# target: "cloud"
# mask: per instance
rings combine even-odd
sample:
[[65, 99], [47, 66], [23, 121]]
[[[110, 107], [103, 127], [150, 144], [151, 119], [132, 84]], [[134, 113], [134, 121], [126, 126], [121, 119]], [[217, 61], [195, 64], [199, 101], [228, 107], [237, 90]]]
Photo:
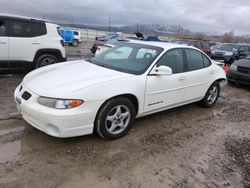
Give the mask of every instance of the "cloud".
[[122, 0], [104, 0], [100, 1], [94, 0], [52, 0], [28, 0], [30, 1], [22, 0], [0, 0], [0, 12], [3, 13], [17, 14], [41, 18], [44, 16], [47, 19], [57, 22], [71, 23], [71, 22], [89, 25], [108, 25], [108, 17], [110, 16], [112, 21], [112, 25], [116, 26], [125, 25], [129, 25], [138, 23], [170, 25], [181, 25], [184, 27], [195, 31], [224, 32], [232, 30], [239, 34], [248, 34], [250, 30], [250, 0], [240, 0], [236, 1], [220, 0], [212, 0], [208, 1], [202, 0]]

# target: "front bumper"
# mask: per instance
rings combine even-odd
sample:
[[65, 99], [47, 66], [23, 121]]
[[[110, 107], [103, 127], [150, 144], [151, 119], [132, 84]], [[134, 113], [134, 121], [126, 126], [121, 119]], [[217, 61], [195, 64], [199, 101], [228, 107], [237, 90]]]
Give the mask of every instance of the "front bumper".
[[[29, 124], [47, 134], [52, 136], [61, 138], [68, 137], [72, 137], [85, 135], [92, 134], [93, 132], [95, 116], [98, 110], [97, 105], [92, 103], [88, 104], [84, 104], [76, 108], [66, 110], [49, 108], [41, 105], [37, 102], [39, 97], [36, 93], [34, 93], [22, 85], [23, 88], [20, 92], [20, 84], [15, 91], [15, 102], [16, 100], [18, 110], [21, 112], [23, 119], [27, 121]], [[25, 91], [29, 92], [32, 95], [30, 99], [26, 100], [23, 99], [22, 96]]]
[[242, 84], [250, 85], [250, 75], [248, 74], [246, 74], [230, 70], [229, 71], [227, 74], [227, 77], [228, 81], [229, 81]]
[[224, 62], [228, 62], [232, 61], [233, 57], [232, 56], [228, 56], [220, 55], [212, 54], [211, 57], [211, 59], [216, 60], [223, 60]]

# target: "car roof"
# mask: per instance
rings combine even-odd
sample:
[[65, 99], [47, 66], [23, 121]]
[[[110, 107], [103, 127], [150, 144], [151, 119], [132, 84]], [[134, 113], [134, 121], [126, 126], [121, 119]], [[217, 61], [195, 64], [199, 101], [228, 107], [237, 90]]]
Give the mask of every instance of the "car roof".
[[8, 14], [0, 13], [0, 17], [3, 18], [11, 18], [20, 20], [29, 21], [44, 22], [51, 23], [50, 21], [46, 20], [44, 20], [36, 18], [29, 17], [18, 15], [12, 14]]
[[181, 44], [172, 43], [162, 42], [146, 41], [142, 41], [138, 40], [138, 41], [135, 40], [128, 43], [144, 44], [145, 45], [150, 45], [163, 48], [167, 50], [173, 48], [183, 48], [186, 47], [184, 48], [198, 49], [192, 46], [189, 46]]

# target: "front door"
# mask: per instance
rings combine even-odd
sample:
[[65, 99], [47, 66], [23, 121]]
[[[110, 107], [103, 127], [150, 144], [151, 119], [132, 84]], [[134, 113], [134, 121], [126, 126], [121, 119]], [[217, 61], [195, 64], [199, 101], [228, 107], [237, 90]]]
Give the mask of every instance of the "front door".
[[183, 86], [183, 82], [185, 82], [186, 76], [184, 71], [185, 67], [184, 61], [183, 50], [181, 49], [172, 49], [164, 54], [157, 63], [156, 66], [158, 67], [162, 65], [167, 66], [171, 68], [173, 73], [172, 75], [148, 75], [147, 78], [146, 91], [144, 111], [147, 112], [155, 111], [181, 104], [183, 101], [185, 93], [185, 89]]

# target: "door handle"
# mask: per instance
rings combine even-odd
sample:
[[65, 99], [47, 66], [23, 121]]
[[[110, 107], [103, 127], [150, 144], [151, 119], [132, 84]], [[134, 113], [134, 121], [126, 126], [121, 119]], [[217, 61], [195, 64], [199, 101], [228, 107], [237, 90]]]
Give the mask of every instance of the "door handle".
[[7, 44], [7, 42], [1, 41], [0, 40], [0, 44]]
[[186, 80], [186, 77], [183, 76], [179, 78], [179, 81], [183, 81]]

